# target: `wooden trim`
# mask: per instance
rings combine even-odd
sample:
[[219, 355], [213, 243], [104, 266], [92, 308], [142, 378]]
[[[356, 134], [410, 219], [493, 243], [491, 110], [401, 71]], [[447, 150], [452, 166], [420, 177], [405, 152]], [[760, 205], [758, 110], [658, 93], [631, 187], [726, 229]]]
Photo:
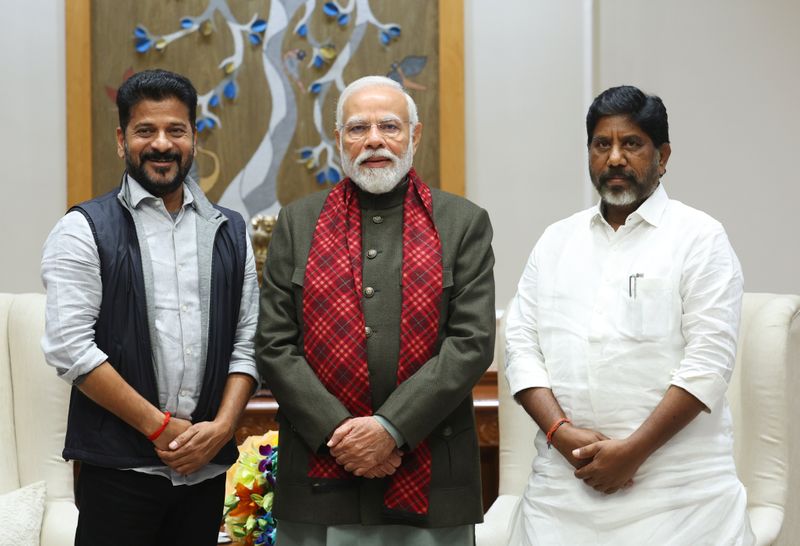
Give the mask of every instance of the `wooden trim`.
[[440, 118], [440, 186], [442, 190], [461, 195], [465, 194], [465, 176], [464, 93], [464, 12], [463, 0], [439, 0], [439, 76], [440, 94], [439, 98]]
[[66, 38], [67, 157], [67, 207], [91, 198], [93, 193], [92, 176], [92, 118], [91, 93], [91, 0], [65, 0]]

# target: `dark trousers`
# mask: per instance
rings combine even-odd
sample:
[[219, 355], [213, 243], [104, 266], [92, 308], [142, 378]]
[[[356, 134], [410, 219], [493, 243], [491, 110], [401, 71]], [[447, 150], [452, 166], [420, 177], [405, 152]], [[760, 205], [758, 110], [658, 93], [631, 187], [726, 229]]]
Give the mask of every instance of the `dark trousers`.
[[146, 474], [130, 470], [118, 470], [82, 464], [76, 488], [76, 499], [79, 506], [79, 518], [75, 542], [75, 546], [174, 546], [178, 545], [197, 546], [216, 546], [223, 511], [225, 474], [191, 486], [175, 486], [165, 477]]

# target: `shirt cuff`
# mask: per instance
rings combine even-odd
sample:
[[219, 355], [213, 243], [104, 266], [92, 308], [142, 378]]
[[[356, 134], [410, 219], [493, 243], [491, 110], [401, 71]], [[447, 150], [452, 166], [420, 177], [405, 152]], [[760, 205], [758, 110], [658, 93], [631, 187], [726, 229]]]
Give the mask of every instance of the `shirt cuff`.
[[108, 356], [102, 351], [95, 346], [89, 350], [76, 362], [68, 369], [61, 368], [56, 366], [57, 373], [60, 378], [72, 385], [77, 386], [81, 384], [89, 373], [108, 360]]
[[537, 359], [533, 358], [518, 358], [507, 363], [505, 371], [505, 375], [509, 385], [510, 392], [512, 396], [523, 390], [536, 387], [551, 388], [547, 371], [543, 363]]
[[256, 367], [253, 362], [245, 361], [241, 361], [237, 362], [230, 362], [228, 370], [228, 374], [237, 373], [245, 374], [251, 376], [255, 381], [256, 386], [260, 385], [260, 378]]
[[389, 421], [385, 418], [376, 414], [372, 416], [387, 430], [387, 431], [393, 438], [398, 448], [405, 444], [406, 442], [403, 436], [397, 428]]
[[685, 373], [673, 375], [671, 384], [681, 388], [688, 392], [696, 398], [706, 406], [706, 411], [709, 412], [722, 400], [728, 388], [728, 384], [723, 377], [714, 373]]

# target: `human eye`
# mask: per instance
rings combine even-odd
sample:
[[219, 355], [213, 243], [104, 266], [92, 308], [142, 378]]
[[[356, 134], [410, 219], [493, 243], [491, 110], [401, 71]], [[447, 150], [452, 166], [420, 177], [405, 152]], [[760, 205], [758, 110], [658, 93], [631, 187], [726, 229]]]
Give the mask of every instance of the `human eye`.
[[176, 138], [180, 138], [186, 135], [187, 134], [187, 130], [183, 127], [177, 126], [178, 127], [174, 127], [170, 128], [169, 132], [172, 137]]
[[607, 151], [610, 147], [610, 141], [603, 139], [597, 138], [592, 141], [592, 148], [598, 151]]
[[153, 135], [154, 131], [152, 127], [143, 126], [135, 128], [133, 132], [135, 136], [142, 138], [147, 138]]
[[346, 130], [348, 135], [352, 137], [360, 137], [366, 134], [369, 130], [369, 126], [365, 124], [359, 123], [348, 125]]
[[627, 149], [632, 150], [637, 150], [642, 147], [642, 141], [636, 138], [631, 138], [627, 139], [623, 142], [623, 146]]
[[393, 121], [387, 121], [379, 123], [379, 128], [380, 132], [386, 135], [393, 136], [397, 135], [400, 131], [400, 126], [397, 122]]

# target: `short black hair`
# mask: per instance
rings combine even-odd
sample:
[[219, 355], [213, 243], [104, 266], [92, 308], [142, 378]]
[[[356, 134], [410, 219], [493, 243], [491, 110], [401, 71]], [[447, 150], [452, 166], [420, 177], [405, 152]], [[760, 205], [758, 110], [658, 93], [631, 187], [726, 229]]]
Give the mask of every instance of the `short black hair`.
[[194, 132], [195, 127], [197, 100], [197, 92], [189, 79], [179, 74], [161, 69], [151, 69], [139, 72], [133, 75], [121, 85], [117, 93], [116, 101], [119, 115], [119, 126], [124, 132], [129, 121], [132, 108], [143, 100], [161, 101], [170, 98], [175, 98], [187, 106], [191, 127]]
[[657, 149], [664, 143], [669, 143], [667, 111], [662, 101], [658, 96], [646, 94], [634, 86], [625, 85], [607, 89], [595, 98], [590, 107], [586, 117], [587, 145], [591, 146], [594, 130], [601, 117], [620, 115], [626, 116], [648, 135]]

